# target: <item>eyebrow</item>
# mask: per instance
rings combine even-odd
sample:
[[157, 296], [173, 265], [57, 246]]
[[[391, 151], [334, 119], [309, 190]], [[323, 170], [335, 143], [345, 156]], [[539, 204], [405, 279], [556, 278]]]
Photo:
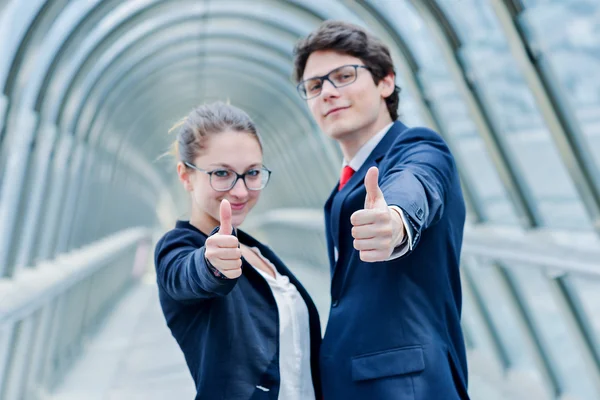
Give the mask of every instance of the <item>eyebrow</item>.
[[[208, 165], [211, 167], [221, 167], [227, 169], [234, 170], [236, 169], [232, 166], [228, 164], [224, 163], [212, 163]], [[254, 163], [252, 164], [246, 168], [245, 167], [246, 170], [257, 167], [262, 167], [262, 164], [260, 163]]]
[[317, 79], [322, 78], [335, 70], [339, 69], [339, 68], [352, 64], [344, 64], [330, 70], [324, 74], [320, 75], [316, 75], [302, 80], [303, 81], [307, 81], [313, 79]]
[[[301, 82], [307, 81], [315, 79], [319, 79], [329, 74], [332, 70], [322, 75], [317, 75], [310, 77], [308, 77], [302, 80]], [[336, 69], [335, 67], [334, 69]]]

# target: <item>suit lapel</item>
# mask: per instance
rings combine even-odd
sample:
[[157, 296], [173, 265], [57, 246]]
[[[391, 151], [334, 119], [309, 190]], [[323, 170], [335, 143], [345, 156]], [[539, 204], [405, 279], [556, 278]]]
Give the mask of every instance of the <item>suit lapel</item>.
[[[337, 246], [335, 238], [339, 237], [337, 233], [339, 231], [339, 227], [332, 223], [331, 215], [332, 213], [332, 206], [335, 196], [338, 192], [338, 182], [326, 202], [324, 208], [324, 212], [325, 228], [326, 238], [328, 246], [328, 254], [331, 268], [331, 272], [333, 272], [333, 267], [335, 262], [334, 247]], [[333, 229], [337, 229], [334, 233]]]

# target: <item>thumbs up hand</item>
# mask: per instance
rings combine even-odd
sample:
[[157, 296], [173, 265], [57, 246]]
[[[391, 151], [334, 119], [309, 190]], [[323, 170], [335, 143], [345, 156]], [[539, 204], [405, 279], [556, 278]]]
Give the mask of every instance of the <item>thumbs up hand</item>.
[[371, 167], [366, 174], [364, 182], [366, 193], [364, 208], [353, 213], [351, 217], [352, 233], [354, 240], [354, 248], [360, 252], [360, 260], [367, 262], [385, 261], [390, 257], [393, 251], [403, 240], [406, 233], [405, 228], [399, 213], [389, 208], [378, 183], [378, 167]]
[[220, 206], [220, 224], [219, 231], [215, 234], [207, 239], [205, 245], [205, 257], [213, 266], [229, 279], [238, 278], [242, 273], [241, 266], [242, 264], [238, 238], [232, 235], [233, 230], [231, 205], [227, 200], [223, 199]]

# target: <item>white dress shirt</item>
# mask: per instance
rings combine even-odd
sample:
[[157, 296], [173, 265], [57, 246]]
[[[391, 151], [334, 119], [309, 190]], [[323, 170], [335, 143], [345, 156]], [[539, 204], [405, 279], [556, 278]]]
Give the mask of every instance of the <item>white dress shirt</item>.
[[[251, 249], [271, 267], [275, 274], [275, 278], [258, 268], [253, 267], [267, 282], [274, 296], [277, 305], [279, 318], [279, 358], [280, 386], [278, 400], [315, 400], [310, 360], [311, 356], [310, 341], [310, 331], [308, 309], [305, 302], [294, 285], [290, 282], [288, 277], [280, 274], [272, 263], [262, 255], [259, 249], [255, 247]], [[261, 390], [268, 392], [268, 388], [256, 387]]]
[[[390, 123], [370, 139], [361, 147], [353, 158], [348, 162], [344, 159], [343, 166], [348, 165], [356, 172], [361, 168], [372, 152], [377, 146], [394, 123]], [[401, 217], [407, 234], [401, 244], [395, 248], [392, 254], [388, 260], [391, 260], [399, 257], [405, 254], [412, 249], [413, 232], [405, 214], [399, 207], [395, 206], [389, 206], [398, 212]]]

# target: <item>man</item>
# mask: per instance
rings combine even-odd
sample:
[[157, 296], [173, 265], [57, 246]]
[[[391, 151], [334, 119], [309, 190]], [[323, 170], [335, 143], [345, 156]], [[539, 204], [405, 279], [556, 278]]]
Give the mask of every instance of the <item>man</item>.
[[295, 50], [295, 74], [300, 95], [306, 100], [312, 115], [324, 133], [338, 142], [345, 159], [340, 181], [325, 204], [325, 223], [332, 277], [330, 315], [321, 350], [321, 375], [325, 399], [391, 399], [442, 400], [467, 399], [467, 367], [464, 341], [460, 326], [461, 300], [459, 261], [465, 217], [465, 208], [455, 163], [449, 149], [439, 135], [427, 128], [408, 128], [397, 120], [399, 90], [395, 85], [395, 71], [388, 47], [359, 27], [339, 21], [326, 21], [319, 28], [297, 44]]

